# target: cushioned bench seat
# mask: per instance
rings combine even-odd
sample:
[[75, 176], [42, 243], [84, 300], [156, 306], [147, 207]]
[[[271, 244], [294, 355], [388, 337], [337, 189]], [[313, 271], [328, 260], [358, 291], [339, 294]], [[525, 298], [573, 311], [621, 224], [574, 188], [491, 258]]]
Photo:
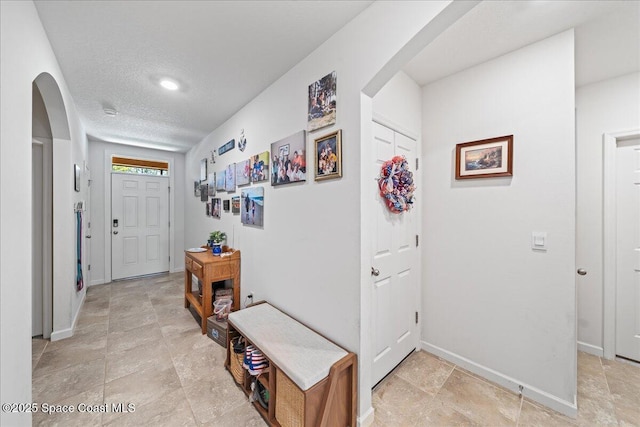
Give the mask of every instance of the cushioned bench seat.
[[255, 345], [304, 392], [328, 376], [332, 365], [347, 355], [346, 351], [307, 327], [267, 303], [262, 303], [248, 308], [230, 313], [228, 318], [237, 331], [244, 336]]

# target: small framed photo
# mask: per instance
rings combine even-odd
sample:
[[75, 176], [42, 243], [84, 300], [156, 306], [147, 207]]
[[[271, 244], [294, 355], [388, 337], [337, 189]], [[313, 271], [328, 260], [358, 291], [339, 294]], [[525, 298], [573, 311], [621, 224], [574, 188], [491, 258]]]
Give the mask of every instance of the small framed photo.
[[208, 160], [209, 159], [205, 158], [201, 160], [200, 165], [200, 181], [202, 182], [207, 180], [207, 175], [208, 177], [207, 170], [207, 166]]
[[232, 163], [228, 165], [225, 171], [226, 175], [225, 182], [225, 190], [228, 192], [234, 192], [236, 188], [235, 177], [236, 179], [236, 163]]
[[211, 215], [213, 218], [220, 219], [221, 215], [221, 199], [219, 198], [212, 198], [211, 201]]
[[513, 176], [513, 135], [508, 135], [499, 137], [458, 144], [456, 146], [456, 171], [455, 176], [456, 180], [465, 179]]
[[342, 177], [341, 135], [341, 129], [316, 139], [315, 140], [314, 150], [315, 162], [315, 181]]
[[202, 202], [206, 202], [208, 199], [208, 184], [206, 183], [200, 185], [200, 192], [201, 200]]
[[230, 210], [230, 201], [229, 199], [225, 199], [224, 201], [223, 199], [223, 209], [226, 213], [227, 212]]
[[80, 175], [80, 167], [78, 164], [74, 164], [74, 189], [76, 192], [80, 192], [80, 180], [81, 182]]
[[235, 196], [231, 198], [232, 202], [232, 213], [235, 214], [239, 214], [240, 212], [240, 196]]

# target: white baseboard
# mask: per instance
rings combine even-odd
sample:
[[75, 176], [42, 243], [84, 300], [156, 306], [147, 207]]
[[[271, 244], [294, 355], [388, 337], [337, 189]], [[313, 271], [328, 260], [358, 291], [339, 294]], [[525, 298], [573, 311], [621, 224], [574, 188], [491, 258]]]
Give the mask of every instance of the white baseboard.
[[184, 266], [180, 267], [177, 267], [170, 270], [170, 273], [174, 273], [183, 272], [185, 270], [184, 267]]
[[67, 338], [73, 336], [73, 328], [68, 328], [63, 330], [57, 331], [53, 331], [51, 334], [50, 339], [52, 342]]
[[603, 348], [582, 342], [578, 341], [577, 345], [578, 347], [578, 351], [582, 351], [582, 352], [594, 355], [599, 357], [604, 358], [604, 352]]
[[[423, 341], [421, 343], [424, 350], [440, 357], [503, 387], [517, 394], [522, 393], [522, 395], [569, 417], [576, 418], [577, 414], [577, 402], [575, 396], [573, 402], [566, 401], [534, 387], [516, 380], [503, 374], [481, 365], [463, 357]], [[522, 392], [518, 387], [523, 386]]]
[[368, 427], [372, 425], [374, 421], [374, 411], [373, 407], [370, 407], [368, 411], [364, 414], [358, 417], [357, 419], [357, 423], [359, 427]]
[[105, 283], [104, 279], [95, 279], [90, 282], [89, 286], [100, 285]]
[[52, 342], [71, 337], [73, 336], [77, 323], [79, 316], [79, 314], [83, 306], [86, 296], [86, 291], [82, 294], [82, 299], [78, 307], [79, 307], [77, 311], [74, 316], [72, 323], [72, 327], [58, 331], [53, 331], [51, 334], [50, 339]]

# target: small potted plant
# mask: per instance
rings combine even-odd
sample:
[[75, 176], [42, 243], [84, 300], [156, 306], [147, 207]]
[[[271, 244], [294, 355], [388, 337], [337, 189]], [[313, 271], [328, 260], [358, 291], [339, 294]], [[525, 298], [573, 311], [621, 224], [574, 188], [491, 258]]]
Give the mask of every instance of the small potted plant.
[[219, 256], [222, 252], [222, 244], [226, 239], [226, 233], [221, 231], [214, 231], [210, 233], [209, 239], [211, 242], [213, 256]]

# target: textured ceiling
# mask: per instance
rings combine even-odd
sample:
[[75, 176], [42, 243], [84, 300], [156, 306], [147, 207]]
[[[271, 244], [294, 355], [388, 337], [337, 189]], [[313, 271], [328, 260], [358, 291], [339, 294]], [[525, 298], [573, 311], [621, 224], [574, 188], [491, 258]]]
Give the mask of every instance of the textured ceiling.
[[[368, 6], [371, 1], [36, 1], [36, 7], [89, 136], [95, 139], [185, 152], [221, 124]], [[180, 91], [170, 92], [158, 87], [158, 80], [168, 76], [181, 84]], [[116, 108], [118, 115], [112, 118], [104, 114], [104, 107]]]
[[[371, 1], [36, 1], [37, 9], [89, 136], [94, 139], [184, 152], [196, 144], [368, 6]], [[640, 2], [635, 0], [619, 1], [539, 1], [483, 1], [455, 23], [411, 61], [404, 69], [414, 80], [423, 85], [517, 49], [570, 28], [576, 27], [576, 84], [581, 85], [640, 70]], [[180, 91], [170, 92], [158, 87], [160, 77], [169, 77], [181, 83]], [[115, 108], [119, 113], [114, 118], [104, 114], [104, 107]]]
[[455, 23], [430, 44], [405, 67], [405, 72], [421, 85], [437, 80], [571, 28], [575, 28], [576, 46], [576, 86], [582, 85], [640, 70], [640, 2], [635, 0], [619, 1], [581, 1], [569, 0], [539, 1], [485, 1], [481, 3]]

